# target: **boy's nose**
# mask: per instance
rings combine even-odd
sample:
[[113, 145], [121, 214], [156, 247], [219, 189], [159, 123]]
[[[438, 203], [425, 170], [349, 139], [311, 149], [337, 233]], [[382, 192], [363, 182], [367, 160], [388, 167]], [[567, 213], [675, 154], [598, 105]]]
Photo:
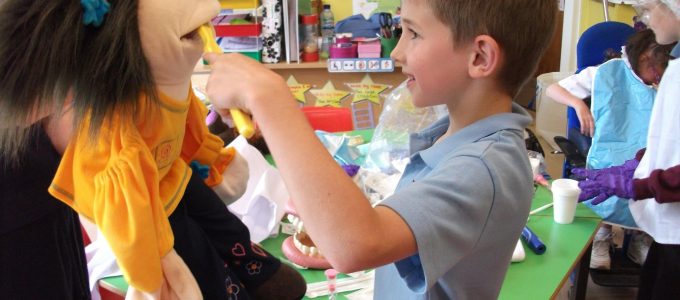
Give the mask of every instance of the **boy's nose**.
[[403, 52], [402, 48], [403, 48], [402, 38], [400, 37], [398, 42], [394, 49], [392, 51], [390, 55], [390, 56], [394, 61], [399, 63], [403, 63]]

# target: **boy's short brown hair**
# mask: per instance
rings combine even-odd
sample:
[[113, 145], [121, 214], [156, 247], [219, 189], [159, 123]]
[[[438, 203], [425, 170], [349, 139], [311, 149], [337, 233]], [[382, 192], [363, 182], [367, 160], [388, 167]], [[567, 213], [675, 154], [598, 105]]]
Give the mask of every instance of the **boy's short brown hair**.
[[549, 44], [554, 31], [557, 9], [557, 1], [553, 0], [427, 0], [439, 20], [451, 28], [453, 39], [457, 45], [470, 41], [480, 35], [489, 35], [497, 41], [502, 49], [506, 61], [501, 67], [499, 78], [502, 87], [513, 97], [529, 77], [533, 75], [542, 56]]

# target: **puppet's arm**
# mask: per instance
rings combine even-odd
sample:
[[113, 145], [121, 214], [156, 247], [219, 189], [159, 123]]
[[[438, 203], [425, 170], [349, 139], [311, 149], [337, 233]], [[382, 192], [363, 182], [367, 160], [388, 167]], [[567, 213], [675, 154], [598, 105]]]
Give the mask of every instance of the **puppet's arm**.
[[[113, 122], [108, 131], [100, 136], [110, 136], [113, 142], [94, 145], [85, 138], [86, 134], [76, 135], [66, 150], [49, 191], [53, 195], [71, 206], [77, 211], [94, 222], [107, 240], [126, 279], [132, 287], [131, 294], [142, 295], [147, 298], [159, 293], [161, 286], [168, 286], [170, 291], [185, 291], [184, 299], [194, 299], [200, 296], [200, 291], [191, 273], [180, 258], [175, 254], [173, 248], [174, 238], [168, 219], [168, 213], [177, 203], [173, 201], [165, 202], [159, 187], [159, 173], [153, 157], [136, 130], [122, 130]], [[177, 166], [171, 169], [175, 174], [174, 178], [182, 178], [180, 173], [190, 172], [182, 160], [176, 160]]]
[[93, 209], [93, 216], [96, 223], [109, 242], [117, 258], [119, 265], [132, 288], [128, 298], [138, 298], [142, 294], [146, 298], [153, 298], [160, 293], [163, 298], [174, 295], [179, 299], [198, 299], [201, 294], [197, 284], [187, 266], [173, 249], [174, 239], [165, 206], [170, 205], [162, 202], [158, 187], [159, 177], [155, 161], [143, 143], [131, 139], [122, 141], [128, 143], [109, 167], [95, 176], [94, 181], [95, 195]]
[[233, 148], [226, 148], [223, 146], [224, 142], [217, 136], [209, 132], [204, 120], [207, 115], [207, 110], [203, 104], [194, 96], [192, 96], [188, 114], [186, 130], [182, 152], [182, 157], [188, 163], [192, 163], [196, 166], [205, 168], [205, 172], [199, 172], [205, 183], [215, 191], [225, 204], [229, 204], [241, 197], [246, 190], [249, 173], [247, 161]]

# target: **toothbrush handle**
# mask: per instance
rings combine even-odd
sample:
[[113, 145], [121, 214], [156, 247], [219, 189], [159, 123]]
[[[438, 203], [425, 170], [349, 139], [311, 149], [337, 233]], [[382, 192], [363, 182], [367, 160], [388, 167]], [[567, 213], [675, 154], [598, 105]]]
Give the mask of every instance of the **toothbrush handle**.
[[244, 136], [245, 138], [249, 138], [253, 136], [255, 130], [254, 126], [250, 117], [238, 109], [230, 109], [230, 113], [233, 121], [240, 135]]
[[[246, 138], [252, 137], [255, 131], [255, 128], [250, 117], [238, 109], [230, 109], [230, 113], [236, 127], [240, 135], [244, 136]], [[223, 51], [215, 41], [215, 33], [212, 25], [210, 23], [202, 25], [199, 29], [199, 34], [204, 42], [204, 52], [220, 53], [220, 55]]]

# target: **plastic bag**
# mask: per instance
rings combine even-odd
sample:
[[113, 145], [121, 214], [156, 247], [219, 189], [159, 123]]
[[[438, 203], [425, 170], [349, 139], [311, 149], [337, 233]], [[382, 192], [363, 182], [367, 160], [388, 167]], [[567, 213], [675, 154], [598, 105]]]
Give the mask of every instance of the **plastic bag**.
[[418, 108], [413, 105], [410, 93], [406, 86], [405, 81], [386, 96], [383, 109], [379, 118], [379, 122], [375, 129], [371, 142], [365, 146], [366, 156], [358, 175], [357, 181], [373, 204], [392, 194], [404, 169], [408, 163], [410, 154], [409, 143], [410, 135], [423, 129], [449, 113], [444, 105], [434, 107]]
[[426, 107], [428, 108], [418, 108], [413, 105], [410, 93], [406, 87], [406, 82], [404, 82], [388, 94], [384, 102], [384, 107], [379, 118], [379, 122], [374, 131], [372, 139], [368, 146], [365, 162], [362, 167], [366, 169], [379, 170], [386, 174], [393, 174], [396, 172], [401, 172], [408, 161], [409, 153], [409, 140], [410, 134], [421, 130], [428, 126], [442, 116], [442, 108]]

